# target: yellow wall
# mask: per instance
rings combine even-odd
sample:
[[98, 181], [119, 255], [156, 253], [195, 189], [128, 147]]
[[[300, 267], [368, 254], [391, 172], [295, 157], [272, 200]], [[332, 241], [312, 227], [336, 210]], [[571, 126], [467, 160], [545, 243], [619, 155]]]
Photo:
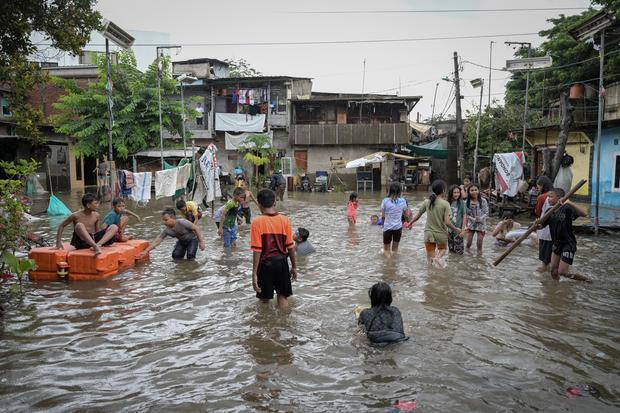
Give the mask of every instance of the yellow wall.
[[[586, 179], [588, 182], [579, 189], [575, 194], [583, 196], [589, 196], [590, 180], [590, 156], [593, 145], [587, 135], [582, 132], [570, 132], [568, 141], [566, 147], [566, 153], [574, 158], [574, 164], [572, 165], [573, 179], [572, 184], [575, 185], [580, 179]], [[528, 133], [528, 141], [539, 150], [545, 146], [545, 131], [536, 130], [534, 134]], [[547, 134], [547, 142], [550, 149], [555, 149], [559, 132], [556, 130], [549, 130]]]

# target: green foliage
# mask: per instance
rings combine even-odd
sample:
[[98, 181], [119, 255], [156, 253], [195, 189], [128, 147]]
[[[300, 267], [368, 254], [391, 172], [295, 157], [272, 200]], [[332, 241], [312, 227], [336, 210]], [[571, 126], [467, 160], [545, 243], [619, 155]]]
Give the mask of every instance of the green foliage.
[[230, 77], [254, 77], [263, 75], [262, 73], [253, 68], [243, 57], [238, 59], [224, 59], [225, 62], [229, 64], [230, 68]]
[[34, 159], [29, 161], [23, 160], [16, 162], [10, 162], [0, 161], [0, 166], [5, 172], [9, 179], [0, 179], [0, 253], [18, 248], [26, 236], [28, 229], [23, 220], [23, 215], [26, 210], [19, 197], [25, 186], [25, 181], [28, 176], [36, 171], [38, 164]]
[[[579, 15], [567, 16], [563, 15], [546, 20], [553, 25], [550, 29], [542, 31], [538, 34], [546, 39], [540, 46], [531, 50], [531, 57], [549, 54], [553, 59], [553, 67], [546, 69], [530, 71], [529, 106], [534, 110], [540, 110], [543, 106], [548, 108], [548, 101], [559, 99], [560, 92], [567, 91], [572, 83], [587, 81], [597, 81], [599, 73], [598, 51], [593, 48], [592, 44], [577, 41], [570, 36], [568, 31], [573, 27], [597, 12], [589, 9]], [[505, 99], [507, 105], [523, 106], [526, 86], [526, 72], [514, 73], [512, 80], [507, 83]], [[617, 42], [606, 45], [605, 72], [605, 82], [609, 83], [620, 79], [620, 53], [616, 53], [619, 47]], [[594, 3], [609, 5], [618, 10], [620, 2], [616, 1], [599, 1]], [[516, 51], [515, 56], [521, 58], [527, 56], [527, 49], [520, 49]], [[555, 68], [583, 61], [590, 60], [563, 68]]]
[[[145, 73], [138, 71], [133, 53], [129, 51], [124, 51], [119, 54], [119, 63], [111, 66], [111, 77], [113, 84], [113, 114], [114, 124], [112, 129], [113, 145], [116, 159], [126, 159], [129, 155], [159, 143], [159, 122], [157, 80], [157, 61], [153, 62]], [[76, 151], [79, 156], [99, 156], [108, 153], [108, 119], [105, 58], [97, 60], [99, 71], [98, 82], [90, 84], [86, 89], [81, 89], [62, 81], [57, 81], [57, 85], [62, 85], [69, 92], [54, 106], [63, 112], [53, 118], [56, 131], [76, 138]], [[179, 100], [172, 97], [177, 94], [177, 82], [172, 78], [169, 58], [162, 58], [161, 94], [162, 126], [172, 134], [182, 134], [182, 107]], [[192, 110], [186, 101], [186, 113]]]
[[2, 256], [3, 262], [8, 266], [11, 273], [16, 275], [18, 280], [19, 292], [22, 292], [23, 275], [28, 271], [36, 268], [36, 263], [34, 260], [25, 258], [18, 258], [12, 253], [8, 251], [3, 251]]
[[49, 42], [52, 47], [78, 55], [82, 47], [88, 42], [91, 32], [99, 28], [101, 17], [99, 13], [93, 10], [96, 0], [3, 0], [0, 15], [0, 81], [10, 92], [8, 96], [18, 135], [33, 138], [40, 138], [39, 126], [43, 120], [43, 115], [39, 109], [31, 105], [28, 101], [34, 86], [45, 82], [45, 78], [37, 64], [28, 63], [28, 58], [36, 52], [37, 46], [32, 43], [31, 34], [39, 31], [44, 37], [44, 41]]
[[[509, 152], [516, 151], [521, 149], [522, 137], [521, 131], [523, 120], [523, 108], [515, 106], [496, 106], [489, 108], [488, 106], [481, 115], [479, 147], [478, 152], [479, 157], [492, 156], [493, 153]], [[467, 111], [466, 116], [467, 120], [464, 132], [465, 150], [467, 163], [473, 163], [478, 115], [476, 111]], [[539, 113], [533, 112], [528, 112], [528, 123], [529, 127], [535, 127], [541, 124], [542, 119]], [[480, 167], [487, 166], [485, 162], [479, 161]]]
[[268, 136], [264, 135], [249, 135], [239, 146], [239, 150], [243, 155], [244, 159], [249, 163], [253, 165], [254, 172], [252, 181], [258, 186], [259, 182], [261, 181], [261, 177], [258, 173], [258, 166], [268, 165], [272, 157], [277, 151], [271, 144]]

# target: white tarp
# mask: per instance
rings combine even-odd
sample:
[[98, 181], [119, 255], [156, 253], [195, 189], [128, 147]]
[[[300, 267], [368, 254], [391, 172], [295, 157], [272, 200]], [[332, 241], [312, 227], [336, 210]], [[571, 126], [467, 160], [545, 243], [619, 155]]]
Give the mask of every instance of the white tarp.
[[193, 198], [193, 201], [199, 203], [204, 200], [207, 203], [212, 201], [217, 197], [221, 197], [221, 190], [219, 178], [219, 167], [216, 155], [217, 149], [214, 144], [209, 144], [209, 145], [199, 160], [199, 168], [200, 172], [197, 175], [197, 183]]
[[412, 160], [417, 158], [409, 156], [399, 154], [395, 153], [385, 152], [376, 152], [354, 160], [347, 162], [345, 168], [354, 168], [363, 167], [369, 164], [378, 163], [382, 162], [388, 159], [395, 159], [393, 158], [408, 160]]
[[225, 150], [238, 150], [240, 145], [244, 142], [247, 137], [255, 135], [263, 135], [269, 137], [269, 144], [264, 147], [273, 147], [273, 131], [269, 131], [268, 133], [263, 133], [259, 134], [255, 133], [249, 133], [245, 132], [238, 135], [233, 135], [227, 132], [225, 134]]
[[265, 123], [266, 115], [262, 114], [252, 115], [247, 114], [225, 113], [216, 113], [215, 116], [216, 125], [215, 129], [219, 131], [246, 132], [263, 132]]
[[523, 175], [524, 152], [513, 152], [511, 153], [503, 153], [495, 154], [493, 160], [496, 172], [495, 175], [496, 186], [502, 194], [511, 197], [517, 196], [518, 192], [519, 182]]

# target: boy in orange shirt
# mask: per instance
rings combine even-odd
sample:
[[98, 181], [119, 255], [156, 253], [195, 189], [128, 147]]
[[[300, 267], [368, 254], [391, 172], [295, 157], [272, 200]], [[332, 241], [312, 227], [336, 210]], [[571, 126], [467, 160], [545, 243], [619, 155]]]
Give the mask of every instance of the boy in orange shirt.
[[[253, 252], [253, 287], [256, 292], [256, 296], [264, 302], [272, 299], [274, 290], [277, 294], [277, 304], [280, 309], [288, 308], [288, 297], [292, 295], [291, 280], [297, 280], [296, 259], [291, 225], [288, 218], [279, 214], [276, 209], [276, 193], [269, 189], [263, 189], [258, 192], [257, 199], [262, 215], [256, 218], [251, 224], [251, 248]], [[291, 262], [291, 267], [289, 272], [288, 257]]]

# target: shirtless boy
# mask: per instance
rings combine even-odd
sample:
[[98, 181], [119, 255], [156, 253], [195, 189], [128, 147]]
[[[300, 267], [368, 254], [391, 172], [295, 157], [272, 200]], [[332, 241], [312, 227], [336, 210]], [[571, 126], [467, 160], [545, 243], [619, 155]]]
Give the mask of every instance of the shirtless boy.
[[112, 244], [118, 231], [117, 225], [112, 224], [105, 229], [101, 229], [100, 215], [97, 211], [99, 203], [94, 194], [87, 193], [83, 196], [81, 201], [84, 208], [83, 210], [73, 213], [60, 224], [57, 231], [56, 244], [56, 249], [63, 249], [62, 240], [62, 235], [65, 227], [71, 224], [75, 225], [71, 243], [77, 249], [93, 248], [95, 255], [102, 253], [100, 246]]

